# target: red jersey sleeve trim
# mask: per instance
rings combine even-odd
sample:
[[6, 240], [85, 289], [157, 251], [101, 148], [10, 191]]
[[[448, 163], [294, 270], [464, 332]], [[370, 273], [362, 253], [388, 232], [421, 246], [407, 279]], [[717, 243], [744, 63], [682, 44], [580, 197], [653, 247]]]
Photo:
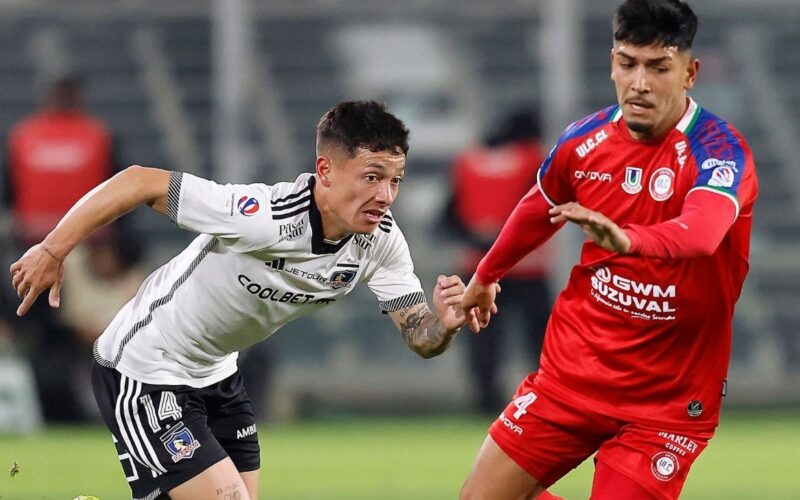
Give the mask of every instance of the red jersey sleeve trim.
[[666, 258], [681, 258], [711, 255], [715, 252], [735, 220], [739, 205], [730, 203], [731, 197], [718, 190], [697, 188], [691, 191], [687, 196], [680, 215], [673, 219], [657, 224], [648, 226], [636, 225], [627, 225], [623, 228], [631, 241], [631, 253], [647, 257]]
[[537, 185], [521, 200], [509, 217], [492, 247], [479, 263], [475, 275], [478, 280], [485, 285], [499, 281], [514, 265], [533, 250], [548, 240], [563, 224], [551, 224], [549, 213], [550, 205]]

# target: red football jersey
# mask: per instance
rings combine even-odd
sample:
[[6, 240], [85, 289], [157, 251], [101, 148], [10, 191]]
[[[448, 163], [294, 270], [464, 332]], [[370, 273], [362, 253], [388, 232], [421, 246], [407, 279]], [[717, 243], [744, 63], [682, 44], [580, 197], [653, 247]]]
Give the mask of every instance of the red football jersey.
[[[719, 223], [731, 226], [712, 255], [671, 259], [612, 253], [587, 240], [579, 262], [573, 269], [567, 285], [555, 303], [545, 339], [537, 383], [553, 395], [574, 404], [584, 405], [616, 418], [703, 429], [717, 426], [730, 354], [732, 316], [747, 271], [753, 205], [758, 191], [755, 167], [749, 147], [735, 128], [688, 99], [686, 112], [675, 128], [661, 140], [647, 143], [631, 139], [618, 106], [611, 106], [568, 127], [539, 170], [538, 187], [551, 205], [573, 201], [605, 215], [622, 227], [629, 225], [651, 226], [678, 217], [689, 192], [702, 189], [726, 198], [736, 206], [735, 221], [721, 219]], [[706, 213], [711, 219], [720, 214]]]

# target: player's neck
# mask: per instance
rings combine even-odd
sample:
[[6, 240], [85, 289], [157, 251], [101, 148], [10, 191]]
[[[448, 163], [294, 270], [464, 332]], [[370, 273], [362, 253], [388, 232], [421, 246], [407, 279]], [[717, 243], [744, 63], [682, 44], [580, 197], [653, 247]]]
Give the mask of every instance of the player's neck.
[[323, 239], [332, 242], [338, 242], [350, 234], [347, 230], [346, 226], [338, 215], [331, 209], [324, 191], [315, 184], [312, 189], [312, 193], [316, 207], [319, 212], [322, 228], [322, 235]]

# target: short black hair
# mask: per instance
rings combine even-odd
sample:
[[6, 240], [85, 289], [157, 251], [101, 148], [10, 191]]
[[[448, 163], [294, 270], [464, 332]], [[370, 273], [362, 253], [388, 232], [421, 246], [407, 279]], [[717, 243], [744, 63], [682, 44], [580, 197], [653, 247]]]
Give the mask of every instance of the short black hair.
[[364, 148], [374, 152], [385, 151], [407, 154], [409, 148], [408, 143], [409, 131], [403, 122], [387, 111], [385, 104], [371, 100], [367, 101], [351, 101], [339, 103], [324, 114], [316, 127], [316, 146], [318, 154], [324, 147], [333, 146], [338, 147], [346, 151], [348, 155], [353, 156], [357, 148]]
[[691, 8], [685, 1], [677, 0], [627, 0], [618, 7], [613, 19], [614, 41], [626, 41], [638, 46], [644, 46], [656, 43], [662, 46], [675, 46], [682, 52], [690, 49], [697, 30], [698, 22], [697, 17]]

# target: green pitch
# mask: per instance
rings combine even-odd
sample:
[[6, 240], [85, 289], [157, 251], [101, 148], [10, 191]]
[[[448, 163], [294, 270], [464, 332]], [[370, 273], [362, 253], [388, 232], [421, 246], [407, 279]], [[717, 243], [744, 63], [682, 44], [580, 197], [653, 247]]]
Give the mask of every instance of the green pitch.
[[[432, 500], [455, 499], [485, 433], [488, 420], [437, 417], [413, 419], [331, 419], [304, 424], [262, 425], [259, 431], [262, 443], [262, 500]], [[797, 466], [797, 452], [800, 448], [800, 415], [785, 412], [779, 415], [729, 412], [707, 451], [698, 460], [681, 497], [688, 500], [769, 498], [774, 500], [800, 498], [800, 470]], [[110, 437], [100, 428], [62, 428], [51, 428], [33, 437], [0, 436], [0, 500], [71, 499], [79, 495], [93, 495], [102, 500], [130, 499], [126, 483], [121, 474]], [[568, 499], [584, 499], [588, 497], [592, 471], [591, 464], [585, 464], [557, 484], [552, 490]], [[9, 472], [15, 461], [18, 471], [13, 477]]]

